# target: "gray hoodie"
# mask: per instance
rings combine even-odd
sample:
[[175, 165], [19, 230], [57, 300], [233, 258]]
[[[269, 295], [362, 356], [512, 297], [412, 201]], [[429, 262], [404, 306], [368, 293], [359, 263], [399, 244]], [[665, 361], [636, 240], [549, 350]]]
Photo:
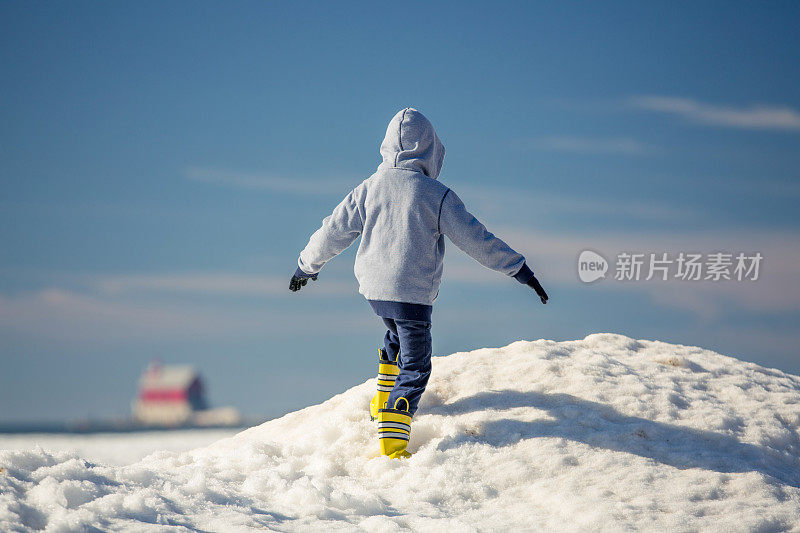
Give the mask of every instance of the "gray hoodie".
[[484, 266], [527, 283], [533, 275], [522, 256], [488, 231], [466, 208], [456, 193], [437, 180], [443, 164], [445, 150], [429, 120], [416, 109], [407, 108], [398, 112], [389, 123], [380, 151], [383, 160], [375, 173], [350, 192], [312, 236], [299, 258], [297, 275], [308, 278], [319, 272], [325, 263], [343, 251], [361, 236], [354, 269], [362, 294], [368, 299], [377, 313], [383, 317], [430, 321], [430, 309], [438, 294], [442, 274], [446, 235], [453, 243]]

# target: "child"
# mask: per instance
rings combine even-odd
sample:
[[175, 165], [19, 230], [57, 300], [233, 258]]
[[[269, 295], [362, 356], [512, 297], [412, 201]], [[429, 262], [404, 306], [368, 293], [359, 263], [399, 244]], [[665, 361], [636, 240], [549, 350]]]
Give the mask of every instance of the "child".
[[371, 415], [378, 418], [380, 453], [393, 458], [410, 456], [406, 449], [410, 434], [410, 424], [431, 372], [431, 307], [438, 294], [445, 248], [444, 236], [484, 266], [512, 277], [534, 289], [544, 305], [549, 298], [521, 255], [491, 233], [469, 212], [454, 191], [437, 181], [444, 160], [445, 150], [428, 119], [416, 109], [407, 108], [398, 112], [389, 123], [380, 151], [383, 160], [375, 173], [351, 191], [313, 235], [299, 257], [297, 269], [290, 282], [290, 290], [297, 291], [306, 285], [308, 278], [315, 280], [325, 263], [346, 249], [361, 235], [354, 270], [362, 293], [387, 327], [383, 349], [379, 350], [378, 391], [371, 403]]

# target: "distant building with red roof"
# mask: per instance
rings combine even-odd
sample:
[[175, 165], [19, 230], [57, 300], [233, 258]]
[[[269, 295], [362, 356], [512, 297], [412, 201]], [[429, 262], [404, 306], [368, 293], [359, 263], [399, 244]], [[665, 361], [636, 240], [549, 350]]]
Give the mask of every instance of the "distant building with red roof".
[[163, 365], [158, 362], [152, 362], [139, 380], [139, 388], [137, 397], [133, 404], [133, 415], [137, 422], [146, 425], [171, 426], [194, 425], [237, 425], [240, 421], [239, 412], [232, 408], [209, 409], [205, 396], [203, 381], [195, 368], [190, 365]]

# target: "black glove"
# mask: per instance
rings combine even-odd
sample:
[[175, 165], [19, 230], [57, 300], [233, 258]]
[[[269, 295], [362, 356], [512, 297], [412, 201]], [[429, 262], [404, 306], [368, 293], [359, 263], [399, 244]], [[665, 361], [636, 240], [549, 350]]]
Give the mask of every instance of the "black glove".
[[[289, 289], [293, 292], [296, 292], [306, 285], [309, 278], [302, 277], [296, 276], [298, 275], [293, 275], [290, 281]], [[317, 278], [317, 275], [313, 275], [310, 279], [316, 282]]]
[[526, 284], [533, 289], [537, 294], [539, 296], [542, 303], [546, 304], [549, 298], [547, 294], [535, 276], [534, 275]]

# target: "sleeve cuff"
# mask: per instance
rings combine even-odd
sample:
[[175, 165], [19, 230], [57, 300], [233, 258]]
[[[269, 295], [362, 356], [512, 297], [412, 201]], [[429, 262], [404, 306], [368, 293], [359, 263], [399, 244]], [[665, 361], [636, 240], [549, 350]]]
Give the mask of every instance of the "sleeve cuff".
[[303, 270], [298, 267], [294, 275], [297, 277], [302, 278], [307, 278], [305, 279], [311, 278], [318, 275], [318, 273], [310, 274], [303, 271]]
[[526, 263], [524, 263], [518, 273], [513, 276], [517, 281], [523, 284], [527, 284], [534, 276], [533, 271], [528, 267]]

